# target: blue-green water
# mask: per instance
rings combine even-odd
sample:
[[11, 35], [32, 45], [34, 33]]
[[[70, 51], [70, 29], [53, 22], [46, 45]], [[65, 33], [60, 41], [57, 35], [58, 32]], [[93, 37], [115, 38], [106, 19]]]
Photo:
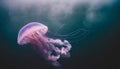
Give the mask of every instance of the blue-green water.
[[[34, 5], [24, 9], [24, 5], [20, 7], [16, 7], [12, 8], [6, 4], [3, 0], [3, 3], [1, 0], [0, 9], [0, 42], [0, 47], [1, 55], [0, 59], [1, 63], [4, 68], [2, 69], [11, 69], [9, 68], [16, 69], [49, 69], [52, 67], [43, 61], [43, 59], [40, 55], [36, 54], [32, 48], [30, 47], [23, 47], [18, 45], [17, 42], [17, 34], [21, 27], [30, 22], [40, 22], [48, 26], [50, 32], [57, 33], [57, 34], [66, 35], [72, 32], [76, 32], [72, 34], [72, 35], [64, 37], [55, 37], [55, 38], [66, 39], [70, 41], [72, 45], [71, 54], [71, 58], [67, 59], [60, 59], [59, 61], [63, 66], [64, 69], [93, 69], [91, 68], [100, 69], [108, 69], [113, 67], [113, 69], [117, 69], [118, 63], [117, 65], [119, 49], [118, 46], [120, 45], [119, 40], [120, 30], [119, 26], [120, 20], [119, 21], [120, 15], [120, 4], [117, 0], [113, 2], [112, 3], [98, 6], [90, 7], [92, 6], [88, 4], [84, 4], [80, 5], [79, 4], [75, 5], [71, 12], [69, 13], [60, 13], [59, 15], [51, 13], [51, 16], [50, 14], [49, 7], [47, 10], [43, 8], [40, 8], [41, 11], [38, 10], [38, 6], [34, 6]], [[54, 38], [54, 36], [50, 36], [52, 37]]]

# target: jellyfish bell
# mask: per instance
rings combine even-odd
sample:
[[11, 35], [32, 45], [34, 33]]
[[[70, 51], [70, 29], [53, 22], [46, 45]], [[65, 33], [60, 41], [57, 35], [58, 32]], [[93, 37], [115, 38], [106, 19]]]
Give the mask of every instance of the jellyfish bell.
[[49, 62], [53, 65], [58, 67], [59, 66], [60, 66], [59, 62], [56, 61], [59, 59], [59, 58], [64, 56], [65, 57], [70, 57], [70, 55], [69, 51], [70, 51], [72, 46], [71, 45], [67, 40], [61, 41], [63, 40], [58, 39], [54, 39], [47, 36], [46, 34], [48, 31], [48, 27], [45, 25], [41, 23], [36, 22], [33, 22], [29, 23], [21, 28], [18, 34], [18, 38], [17, 40], [19, 45], [23, 45], [28, 44], [34, 45], [32, 46], [35, 47], [37, 52], [41, 53], [42, 55], [45, 59], [45, 60]]
[[21, 45], [23, 45], [29, 43], [31, 41], [27, 38], [28, 36], [28, 35], [32, 34], [34, 32], [38, 32], [38, 31], [43, 35], [45, 35], [47, 33], [48, 29], [49, 28], [41, 23], [36, 22], [32, 22], [28, 24], [21, 28], [18, 34], [18, 38], [17, 41], [18, 39], [18, 44]]

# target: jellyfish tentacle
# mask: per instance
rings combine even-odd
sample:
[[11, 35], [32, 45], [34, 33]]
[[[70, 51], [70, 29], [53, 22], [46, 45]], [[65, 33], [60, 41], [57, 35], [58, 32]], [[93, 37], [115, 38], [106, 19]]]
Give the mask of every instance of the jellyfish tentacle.
[[59, 28], [55, 33], [55, 35], [57, 35], [59, 31], [63, 28], [65, 24], [62, 24]]
[[61, 34], [55, 33], [55, 35], [54, 33], [49, 31], [51, 33], [53, 33], [54, 35], [55, 36], [67, 37], [75, 35], [80, 33], [80, 31], [88, 31], [88, 30], [80, 28], [76, 29], [76, 30], [71, 32], [67, 34]]

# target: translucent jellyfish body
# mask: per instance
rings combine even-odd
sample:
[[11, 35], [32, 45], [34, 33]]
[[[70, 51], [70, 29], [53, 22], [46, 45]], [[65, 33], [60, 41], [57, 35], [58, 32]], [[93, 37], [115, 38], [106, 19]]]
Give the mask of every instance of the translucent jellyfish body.
[[57, 60], [62, 57], [70, 57], [70, 55], [69, 51], [70, 51], [72, 46], [71, 45], [67, 40], [63, 40], [63, 41], [59, 39], [54, 39], [47, 36], [46, 35], [47, 31], [48, 33], [48, 27], [45, 25], [41, 23], [36, 22], [33, 22], [29, 23], [21, 28], [18, 34], [18, 38], [17, 41], [19, 45], [23, 45], [30, 44], [35, 47], [37, 51], [41, 53], [42, 57], [47, 61], [51, 63], [52, 65], [56, 66], [60, 66], [59, 62]]

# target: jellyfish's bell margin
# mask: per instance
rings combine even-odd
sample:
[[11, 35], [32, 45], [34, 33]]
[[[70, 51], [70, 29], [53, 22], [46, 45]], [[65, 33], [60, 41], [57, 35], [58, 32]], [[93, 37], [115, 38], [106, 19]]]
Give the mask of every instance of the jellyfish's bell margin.
[[30, 43], [30, 40], [26, 37], [21, 40], [19, 41], [18, 42], [19, 45], [24, 45]]

